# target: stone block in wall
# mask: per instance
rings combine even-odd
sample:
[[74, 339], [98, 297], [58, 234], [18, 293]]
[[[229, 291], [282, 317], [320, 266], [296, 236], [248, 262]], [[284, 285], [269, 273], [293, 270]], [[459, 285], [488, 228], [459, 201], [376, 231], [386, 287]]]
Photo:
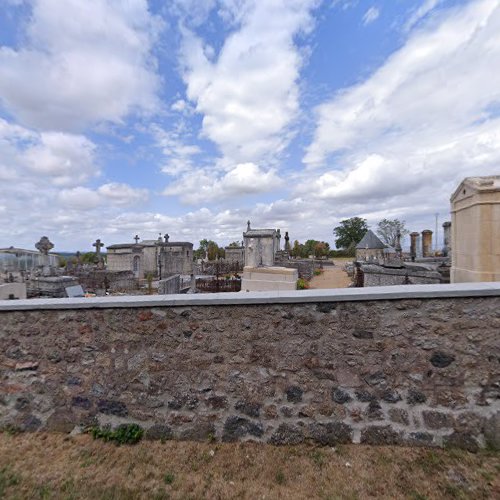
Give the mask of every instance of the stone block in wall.
[[422, 414], [423, 421], [426, 427], [430, 429], [442, 429], [449, 428], [453, 427], [455, 421], [452, 415], [438, 411], [429, 410], [427, 411], [423, 411]]
[[488, 447], [495, 450], [500, 450], [500, 411], [498, 411], [484, 422], [484, 436]]
[[262, 436], [264, 432], [262, 425], [259, 423], [255, 423], [245, 418], [237, 416], [230, 416], [224, 424], [222, 439], [225, 442], [230, 442], [237, 441], [244, 437], [250, 436], [257, 437], [257, 438]]
[[302, 443], [306, 439], [303, 430], [296, 425], [282, 423], [271, 436], [268, 443], [275, 445], [294, 445]]
[[168, 425], [162, 424], [154, 424], [146, 430], [145, 435], [145, 439], [150, 440], [169, 440], [173, 438], [173, 434], [172, 429]]
[[384, 426], [369, 426], [363, 429], [361, 435], [361, 443], [373, 445], [394, 445], [401, 444], [402, 438], [400, 433], [394, 430], [388, 425]]
[[322, 445], [333, 446], [337, 444], [344, 444], [351, 443], [352, 439], [352, 428], [348, 425], [342, 422], [329, 422], [327, 423], [315, 423], [310, 425], [309, 430], [309, 436], [316, 442]]

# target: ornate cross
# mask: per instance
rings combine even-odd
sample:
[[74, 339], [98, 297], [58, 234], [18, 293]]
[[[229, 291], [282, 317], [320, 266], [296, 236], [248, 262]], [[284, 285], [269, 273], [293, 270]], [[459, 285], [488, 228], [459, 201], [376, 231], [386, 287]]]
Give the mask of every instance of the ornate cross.
[[96, 239], [96, 242], [91, 245], [95, 247], [96, 247], [96, 252], [95, 252], [97, 257], [101, 256], [100, 255], [100, 250], [104, 245], [101, 241], [100, 239]]
[[136, 243], [137, 245], [139, 241], [139, 239], [140, 239], [138, 235], [137, 234], [134, 238], [134, 239]]
[[165, 243], [168, 243], [169, 239], [169, 235], [167, 234], [165, 234], [164, 237]]
[[42, 236], [40, 240], [35, 245], [36, 248], [44, 255], [48, 255], [48, 253], [53, 247], [54, 249], [54, 245], [46, 236]]

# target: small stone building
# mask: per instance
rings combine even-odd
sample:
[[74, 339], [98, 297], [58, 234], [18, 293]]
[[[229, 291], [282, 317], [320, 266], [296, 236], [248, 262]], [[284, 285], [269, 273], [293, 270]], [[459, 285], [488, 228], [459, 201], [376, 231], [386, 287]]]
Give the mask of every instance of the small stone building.
[[386, 246], [376, 235], [372, 230], [368, 230], [365, 234], [361, 240], [356, 246], [356, 261], [364, 261], [375, 262], [384, 260], [384, 250]]
[[190, 275], [193, 271], [193, 244], [188, 242], [169, 242], [166, 234], [164, 241], [160, 238], [157, 240], [144, 240], [139, 243], [136, 237], [136, 243], [120, 244], [111, 245], [107, 247], [107, 269], [110, 271], [133, 271], [136, 278], [143, 278], [150, 274], [156, 277], [164, 277], [173, 274], [186, 274]]
[[243, 233], [244, 245], [244, 256], [245, 266], [252, 267], [266, 267], [274, 265], [276, 252], [280, 250], [280, 241], [281, 237], [280, 230], [270, 229], [251, 229], [250, 225], [250, 221], [247, 222], [247, 231]]
[[242, 268], [244, 264], [245, 254], [245, 246], [236, 247], [226, 246], [225, 249], [225, 259], [227, 263], [234, 264], [239, 264]]
[[451, 283], [473, 282], [500, 281], [500, 175], [494, 176], [464, 178], [451, 197], [451, 212], [452, 216], [451, 231], [451, 248], [452, 258]]

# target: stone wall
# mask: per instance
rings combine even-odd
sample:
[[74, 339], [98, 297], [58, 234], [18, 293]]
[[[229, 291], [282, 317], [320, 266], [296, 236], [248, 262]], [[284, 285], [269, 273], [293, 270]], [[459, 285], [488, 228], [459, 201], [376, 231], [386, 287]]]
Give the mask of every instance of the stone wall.
[[364, 274], [364, 287], [381, 286], [385, 286], [411, 284], [437, 284], [441, 283], [443, 278], [437, 271], [415, 270], [404, 268], [388, 268], [377, 265], [363, 263], [362, 267]]
[[0, 301], [0, 426], [14, 426], [28, 431], [42, 429], [70, 431], [77, 425], [136, 422], [147, 429], [145, 437], [232, 441], [249, 439], [277, 444], [295, 444], [308, 439], [323, 444], [358, 442], [371, 444], [456, 445], [472, 450], [485, 444], [500, 445], [500, 285], [490, 287], [458, 289], [452, 285], [373, 288], [369, 289], [289, 292], [278, 294], [232, 294], [159, 297]]
[[180, 275], [177, 274], [169, 277], [158, 282], [158, 294], [162, 295], [175, 294], [180, 293], [181, 284], [181, 280]]

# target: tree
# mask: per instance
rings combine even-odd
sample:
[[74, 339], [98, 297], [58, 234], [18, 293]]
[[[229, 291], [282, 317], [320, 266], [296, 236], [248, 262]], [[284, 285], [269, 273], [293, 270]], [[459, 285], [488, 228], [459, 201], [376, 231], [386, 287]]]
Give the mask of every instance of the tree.
[[341, 221], [339, 226], [334, 228], [333, 232], [336, 237], [335, 242], [336, 248], [348, 249], [353, 248], [357, 245], [368, 229], [367, 220], [359, 217], [353, 217]]
[[227, 246], [230, 248], [240, 248], [241, 246], [241, 242], [235, 241], [231, 243]]
[[293, 247], [291, 251], [291, 255], [296, 258], [301, 256], [303, 249], [303, 245], [300, 244], [298, 240], [295, 240]]
[[328, 255], [330, 249], [329, 248], [329, 244], [325, 242], [316, 242], [316, 244], [314, 248], [314, 254], [316, 258], [320, 258]]
[[218, 245], [214, 242], [213, 241], [209, 241], [207, 251], [207, 256], [209, 261], [215, 261], [217, 258], [219, 254], [219, 249]]
[[397, 242], [397, 236], [398, 230], [401, 235], [401, 240], [410, 233], [405, 227], [405, 221], [401, 221], [397, 219], [390, 220], [388, 219], [383, 219], [378, 223], [376, 232], [384, 243], [392, 247], [395, 247]]

